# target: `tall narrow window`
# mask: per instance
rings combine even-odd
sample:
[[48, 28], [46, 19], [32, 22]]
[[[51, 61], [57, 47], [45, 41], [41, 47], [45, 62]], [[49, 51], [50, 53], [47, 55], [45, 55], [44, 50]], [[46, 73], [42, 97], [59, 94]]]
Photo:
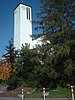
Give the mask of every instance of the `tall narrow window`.
[[30, 7], [29, 9], [29, 21], [30, 19]]
[[29, 21], [30, 19], [30, 8], [26, 8], [27, 18]]
[[28, 20], [28, 8], [26, 8], [27, 18]]

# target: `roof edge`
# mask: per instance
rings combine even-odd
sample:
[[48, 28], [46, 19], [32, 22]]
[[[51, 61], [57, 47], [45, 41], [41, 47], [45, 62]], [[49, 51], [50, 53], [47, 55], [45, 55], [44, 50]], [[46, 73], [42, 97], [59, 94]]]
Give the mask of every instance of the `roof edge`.
[[21, 2], [13, 9], [15, 10], [20, 4], [31, 7], [31, 8], [33, 7], [28, 5], [24, 3], [21, 3]]

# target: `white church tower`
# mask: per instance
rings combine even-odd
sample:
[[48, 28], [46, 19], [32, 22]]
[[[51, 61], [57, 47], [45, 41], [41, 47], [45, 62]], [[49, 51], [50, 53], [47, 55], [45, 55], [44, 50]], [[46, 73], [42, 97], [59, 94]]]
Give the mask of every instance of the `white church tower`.
[[30, 48], [32, 48], [32, 36], [31, 38], [32, 32], [32, 19], [31, 15], [32, 17], [31, 12], [31, 7], [21, 3], [14, 9], [14, 47], [17, 49], [21, 49], [22, 44], [26, 45], [24, 44], [26, 43], [30, 44]]

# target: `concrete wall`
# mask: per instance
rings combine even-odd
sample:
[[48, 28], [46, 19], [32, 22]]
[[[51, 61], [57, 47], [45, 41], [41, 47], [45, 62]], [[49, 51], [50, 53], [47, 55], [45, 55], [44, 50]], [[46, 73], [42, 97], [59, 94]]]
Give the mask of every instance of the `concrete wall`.
[[[16, 49], [20, 49], [22, 45], [23, 44], [27, 43], [30, 44], [30, 48], [32, 48], [32, 37], [30, 37], [32, 34], [32, 22], [31, 11], [31, 7], [21, 4], [19, 4], [19, 5], [14, 11], [14, 47], [15, 45]], [[27, 7], [29, 9], [28, 13], [28, 17], [30, 14], [30, 16], [27, 20]]]

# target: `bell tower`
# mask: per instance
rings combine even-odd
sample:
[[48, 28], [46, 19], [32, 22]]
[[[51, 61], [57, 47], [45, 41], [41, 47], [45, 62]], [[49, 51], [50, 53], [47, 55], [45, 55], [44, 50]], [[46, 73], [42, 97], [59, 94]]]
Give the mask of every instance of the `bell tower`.
[[22, 44], [28, 43], [29, 45], [30, 43], [30, 48], [32, 48], [32, 36], [31, 38], [32, 32], [32, 20], [31, 7], [22, 3], [18, 4], [18, 5], [14, 10], [14, 47], [17, 49], [21, 49]]

